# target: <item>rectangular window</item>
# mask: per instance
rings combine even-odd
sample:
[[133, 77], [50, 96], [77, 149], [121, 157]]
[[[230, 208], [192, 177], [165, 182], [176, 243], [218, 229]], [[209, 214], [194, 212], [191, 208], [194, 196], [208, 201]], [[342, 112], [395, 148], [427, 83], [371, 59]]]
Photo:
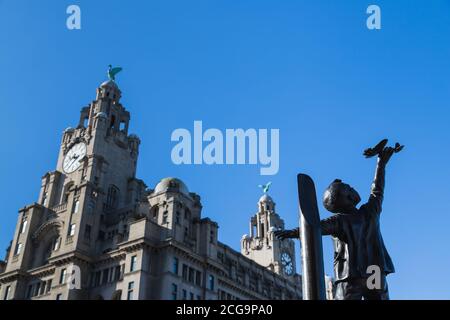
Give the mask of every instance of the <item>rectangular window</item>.
[[46, 293], [49, 293], [51, 289], [52, 283], [52, 279], [51, 279], [47, 281]]
[[99, 286], [101, 281], [101, 271], [97, 271], [95, 274], [94, 281], [94, 286]]
[[76, 200], [74, 203], [72, 210], [72, 213], [77, 213], [79, 209], [79, 200]]
[[45, 292], [46, 286], [46, 282], [42, 282], [41, 284], [40, 291], [39, 295], [43, 295]]
[[201, 300], [201, 296], [199, 295], [197, 295], [197, 300]]
[[48, 205], [47, 204], [47, 192], [44, 192], [43, 195], [41, 204], [44, 206]]
[[116, 281], [120, 280], [121, 276], [121, 268], [120, 266], [116, 266], [115, 269], [114, 274], [114, 278]]
[[195, 270], [193, 268], [189, 268], [189, 279], [188, 281], [192, 283], [194, 283], [194, 278]]
[[190, 300], [194, 300], [194, 293], [190, 292]]
[[60, 275], [59, 284], [64, 284], [66, 281], [66, 270], [65, 268], [61, 270]]
[[168, 222], [168, 212], [166, 211], [163, 213], [163, 217], [162, 224], [167, 224]]
[[62, 300], [62, 294], [57, 294], [56, 296], [56, 300]]
[[201, 273], [200, 271], [196, 271], [196, 275], [195, 282], [197, 286], [201, 286]]
[[185, 281], [187, 281], [188, 277], [188, 266], [184, 264], [183, 265], [182, 272], [182, 276]]
[[177, 300], [177, 290], [178, 288], [176, 284], [172, 284], [172, 300]]
[[39, 296], [39, 293], [41, 284], [42, 283], [38, 282], [35, 287], [35, 291], [34, 296]]
[[95, 204], [96, 204], [94, 200], [90, 200], [88, 204], [88, 212], [89, 214], [93, 214], [95, 210]]
[[11, 288], [10, 286], [7, 286], [5, 290], [4, 299], [4, 300], [8, 300], [9, 298], [9, 296]]
[[186, 300], [187, 298], [187, 292], [184, 288], [182, 291], [182, 300]]
[[55, 239], [53, 243], [53, 251], [57, 251], [59, 249], [60, 239], [59, 237]]
[[76, 228], [76, 224], [71, 224], [69, 228], [69, 236], [74, 236]]
[[178, 275], [179, 263], [179, 259], [175, 257], [174, 256], [173, 263], [173, 273], [177, 275]]
[[127, 300], [133, 300], [134, 283], [135, 282], [130, 282], [128, 285]]
[[132, 272], [136, 270], [136, 268], [137, 256], [133, 256], [131, 257], [130, 272]]
[[91, 226], [89, 225], [85, 225], [85, 229], [84, 236], [85, 240], [90, 240], [91, 238]]
[[13, 254], [18, 255], [21, 253], [23, 245], [22, 243], [17, 243], [15, 251], [15, 253]]
[[20, 230], [20, 234], [23, 234], [26, 230], [27, 225], [28, 221], [25, 219], [23, 219]]
[[213, 292], [214, 288], [214, 277], [213, 275], [209, 275], [209, 290], [212, 290]]
[[108, 282], [110, 282], [114, 281], [114, 268], [110, 268], [108, 269], [109, 273]]
[[28, 287], [27, 292], [27, 298], [31, 298], [33, 290], [33, 286], [31, 283]]
[[102, 285], [106, 284], [107, 282], [108, 284], [109, 273], [109, 269], [105, 269], [104, 271], [103, 269]]

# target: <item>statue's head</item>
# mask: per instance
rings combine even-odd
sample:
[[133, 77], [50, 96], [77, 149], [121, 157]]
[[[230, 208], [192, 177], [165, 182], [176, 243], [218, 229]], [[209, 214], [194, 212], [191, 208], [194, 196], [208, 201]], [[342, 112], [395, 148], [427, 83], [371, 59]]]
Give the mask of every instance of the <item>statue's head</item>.
[[323, 198], [323, 204], [326, 209], [331, 212], [336, 213], [348, 213], [352, 212], [361, 199], [357, 191], [353, 189], [349, 184], [343, 183], [341, 179], [336, 179], [331, 183], [325, 191]]

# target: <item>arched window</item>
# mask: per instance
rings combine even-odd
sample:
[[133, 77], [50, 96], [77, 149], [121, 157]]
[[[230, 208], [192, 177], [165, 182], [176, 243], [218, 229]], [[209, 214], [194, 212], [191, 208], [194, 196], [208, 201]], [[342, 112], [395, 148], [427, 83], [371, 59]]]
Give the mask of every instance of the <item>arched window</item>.
[[115, 115], [113, 115], [111, 116], [110, 129], [112, 129], [116, 126], [115, 125], [116, 120]]
[[185, 210], [184, 218], [188, 220], [192, 219], [191, 218], [191, 212], [187, 207]]
[[152, 207], [150, 211], [151, 213], [151, 218], [156, 221], [158, 220], [158, 217], [159, 209], [158, 205], [156, 205]]
[[44, 249], [40, 265], [44, 265], [48, 264], [48, 261], [54, 252], [59, 250], [60, 244], [60, 239], [59, 235], [55, 235], [50, 238], [44, 241]]
[[61, 201], [61, 203], [67, 203], [70, 195], [70, 191], [71, 189], [74, 184], [73, 182], [69, 182], [64, 186], [63, 193]]
[[168, 212], [167, 210], [163, 212], [163, 215], [162, 224], [168, 224]]
[[125, 132], [126, 126], [126, 125], [125, 121], [122, 120], [119, 125], [119, 131], [121, 131]]
[[116, 209], [118, 205], [119, 199], [119, 190], [116, 186], [112, 185], [111, 185], [108, 190], [107, 199], [106, 205], [108, 209]]

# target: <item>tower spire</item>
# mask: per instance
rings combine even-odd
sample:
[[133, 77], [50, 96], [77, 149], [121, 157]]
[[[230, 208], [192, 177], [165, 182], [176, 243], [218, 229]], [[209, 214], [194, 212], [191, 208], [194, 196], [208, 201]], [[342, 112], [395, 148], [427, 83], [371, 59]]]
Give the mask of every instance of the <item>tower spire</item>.
[[264, 193], [260, 198], [258, 202], [258, 211], [250, 218], [249, 229], [249, 234], [244, 235], [241, 240], [241, 253], [250, 259], [262, 265], [279, 274], [289, 277], [295, 275], [295, 246], [292, 240], [281, 241], [272, 235], [275, 230], [284, 229], [284, 221], [277, 213], [275, 209], [275, 203], [272, 198], [268, 193], [271, 183], [271, 181], [264, 185], [258, 185], [262, 189]]

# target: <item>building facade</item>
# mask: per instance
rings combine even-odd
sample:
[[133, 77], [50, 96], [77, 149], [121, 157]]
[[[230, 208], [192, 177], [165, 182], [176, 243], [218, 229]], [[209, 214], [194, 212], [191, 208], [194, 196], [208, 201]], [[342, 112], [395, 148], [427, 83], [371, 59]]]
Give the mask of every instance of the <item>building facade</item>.
[[67, 128], [63, 134], [56, 170], [45, 174], [42, 178], [39, 198], [37, 202], [20, 209], [15, 233], [5, 259], [0, 262], [0, 298], [5, 300], [14, 299], [65, 299], [111, 299], [115, 300], [160, 299], [222, 299], [226, 300], [249, 299], [301, 299], [301, 277], [296, 273], [294, 244], [292, 240], [279, 241], [273, 237], [273, 231], [284, 227], [283, 221], [276, 212], [274, 200], [264, 194], [258, 202], [258, 211], [250, 220], [250, 234], [241, 239], [241, 253], [218, 241], [218, 224], [202, 215], [202, 204], [199, 196], [189, 190], [181, 180], [174, 178], [164, 178], [152, 189], [135, 176], [140, 142], [138, 136], [128, 133], [130, 115], [120, 102], [121, 92], [116, 83], [110, 80], [101, 84], [97, 91], [96, 99], [83, 108], [76, 128]]

